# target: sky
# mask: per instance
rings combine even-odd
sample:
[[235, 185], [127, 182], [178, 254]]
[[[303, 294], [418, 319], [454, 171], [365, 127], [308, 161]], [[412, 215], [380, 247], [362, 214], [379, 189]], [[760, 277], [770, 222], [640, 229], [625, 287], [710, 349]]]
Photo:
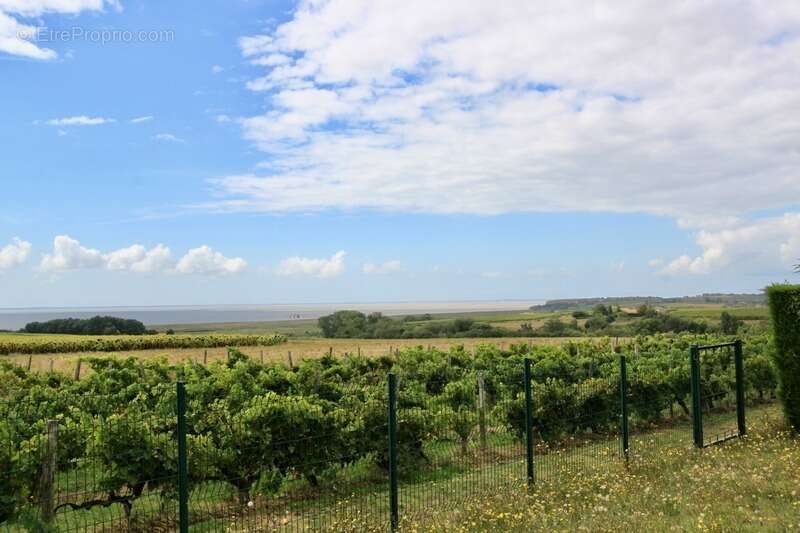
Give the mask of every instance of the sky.
[[800, 8], [797, 0], [676, 2], [503, 1], [335, 0], [267, 1], [0, 0], [0, 307], [81, 306], [530, 299], [615, 295], [681, 295], [708, 292], [757, 292], [771, 282], [799, 279], [793, 270], [800, 259]]

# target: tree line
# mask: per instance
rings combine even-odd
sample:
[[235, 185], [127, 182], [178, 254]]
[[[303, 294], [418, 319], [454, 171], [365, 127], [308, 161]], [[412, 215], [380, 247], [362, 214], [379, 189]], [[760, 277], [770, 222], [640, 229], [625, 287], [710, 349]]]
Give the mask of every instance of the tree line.
[[150, 333], [154, 334], [155, 330], [148, 330], [141, 321], [110, 316], [98, 316], [86, 319], [72, 318], [55, 319], [43, 322], [31, 322], [25, 325], [21, 331], [26, 333], [49, 334], [100, 335], [142, 335]]

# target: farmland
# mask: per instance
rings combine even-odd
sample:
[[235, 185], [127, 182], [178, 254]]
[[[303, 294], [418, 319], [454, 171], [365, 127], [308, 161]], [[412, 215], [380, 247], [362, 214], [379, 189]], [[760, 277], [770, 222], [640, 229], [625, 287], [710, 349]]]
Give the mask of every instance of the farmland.
[[[341, 356], [346, 353], [370, 356], [388, 355], [391, 351], [419, 346], [430, 347], [447, 350], [455, 346], [463, 346], [469, 351], [480, 345], [491, 345], [504, 349], [515, 343], [555, 346], [579, 338], [497, 338], [487, 339], [465, 338], [439, 339], [328, 339], [299, 337], [284, 342], [261, 346], [246, 346], [231, 344], [247, 355], [260, 360], [262, 353], [264, 361], [287, 363], [289, 351], [295, 363], [308, 358], [319, 358], [333, 350], [334, 356]], [[108, 357], [121, 358], [133, 357], [144, 360], [165, 358], [171, 365], [188, 361], [201, 362], [206, 358], [207, 362], [219, 361], [227, 359], [227, 346], [207, 348], [198, 347], [193, 348], [130, 350], [109, 353]], [[66, 373], [72, 372], [78, 359], [97, 356], [96, 351], [79, 351], [68, 353], [38, 353], [30, 357], [32, 371], [49, 371], [51, 359], [54, 370]], [[16, 353], [5, 357], [11, 362], [23, 367], [27, 366], [29, 355]], [[50, 342], [52, 336], [26, 336], [25, 343]], [[0, 344], [6, 337], [19, 338], [20, 334], [0, 334]], [[72, 336], [63, 339], [68, 342], [73, 340]]]
[[[446, 351], [421, 346], [375, 357], [353, 355], [303, 359], [292, 369], [281, 363], [263, 363], [234, 349], [225, 359], [205, 365], [185, 361], [174, 364], [155, 359], [92, 358], [85, 361], [93, 370], [78, 381], [67, 375], [28, 372], [10, 364], [2, 367], [0, 450], [19, 452], [0, 458], [12, 473], [1, 486], [4, 519], [34, 520], [41, 505], [29, 505], [42, 490], [37, 483], [48, 419], [59, 421], [55, 521], [59, 528], [126, 527], [145, 530], [172, 523], [177, 479], [177, 428], [176, 379], [185, 383], [191, 522], [206, 529], [257, 529], [267, 527], [290, 530], [314, 527], [337, 530], [375, 528], [387, 519], [387, 377], [390, 373], [399, 379], [397, 438], [401, 497], [404, 521], [427, 520], [448, 501], [468, 501], [481, 491], [498, 491], [524, 478], [524, 400], [523, 360], [530, 360], [536, 434], [537, 474], [543, 484], [551, 476], [561, 477], [566, 465], [588, 473], [604, 465], [618, 465], [619, 354], [629, 354], [630, 420], [634, 435], [632, 450], [645, 451], [654, 428], [686, 425], [688, 344], [725, 340], [714, 336], [665, 335], [614, 343], [608, 339], [573, 341], [560, 346], [517, 343], [503, 349], [485, 344], [474, 352], [457, 345]], [[767, 337], [748, 337], [745, 363], [747, 397], [755, 410], [773, 395], [775, 384], [767, 357]], [[704, 363], [708, 386], [716, 399], [709, 420], [727, 416], [731, 392], [730, 354], [719, 351]], [[476, 376], [485, 384], [485, 407], [477, 410]], [[664, 433], [689, 447], [683, 433]]]

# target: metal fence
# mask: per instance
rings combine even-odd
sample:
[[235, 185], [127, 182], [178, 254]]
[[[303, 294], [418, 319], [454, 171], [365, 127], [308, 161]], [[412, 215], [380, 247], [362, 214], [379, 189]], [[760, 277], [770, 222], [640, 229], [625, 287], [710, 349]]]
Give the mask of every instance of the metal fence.
[[[745, 378], [741, 342], [709, 347], [693, 347], [683, 363], [672, 367], [635, 353], [621, 357], [614, 371], [573, 381], [556, 379], [533, 382], [530, 358], [501, 375], [487, 376], [477, 367], [453, 367], [445, 377], [422, 380], [401, 366], [370, 386], [337, 382], [335, 378], [310, 380], [317, 403], [272, 392], [253, 398], [231, 394], [224, 398], [180, 382], [156, 395], [126, 390], [80, 398], [81, 412], [72, 417], [49, 418], [57, 407], [46, 403], [0, 403], [0, 416], [7, 418], [6, 431], [19, 432], [4, 439], [20, 447], [0, 454], [0, 495], [0, 530], [21, 531], [37, 526], [59, 531], [352, 531], [400, 529], [464, 501], [512, 487], [557, 482], [562, 475], [624, 463], [644, 450], [672, 444], [704, 445], [744, 434]], [[35, 478], [24, 506], [9, 499], [19, 479]], [[722, 439], [712, 438], [712, 428], [723, 427]]]

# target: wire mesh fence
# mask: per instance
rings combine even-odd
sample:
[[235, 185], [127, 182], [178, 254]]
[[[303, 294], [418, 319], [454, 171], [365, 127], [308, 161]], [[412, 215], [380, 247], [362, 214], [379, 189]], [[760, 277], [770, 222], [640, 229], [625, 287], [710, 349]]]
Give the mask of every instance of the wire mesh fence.
[[694, 411], [695, 443], [699, 448], [719, 443], [746, 433], [744, 406], [745, 401], [743, 375], [742, 347], [740, 341], [736, 342], [704, 346], [693, 346], [691, 352]]
[[188, 508], [190, 526], [207, 531], [288, 531], [365, 529], [369, 524], [389, 523], [385, 496], [388, 464], [386, 380], [367, 386], [319, 384], [310, 395], [279, 395], [273, 392], [250, 398], [216, 400], [209, 404], [191, 399], [187, 411], [188, 427], [189, 487]]
[[556, 484], [565, 477], [619, 466], [640, 454], [692, 445], [700, 426], [708, 439], [740, 427], [742, 398], [752, 403], [768, 401], [774, 394], [758, 360], [741, 359], [741, 343], [686, 350], [680, 347], [658, 357], [639, 347], [622, 357], [614, 351], [581, 359], [579, 348], [556, 358], [535, 356], [524, 344], [504, 352], [451, 352], [450, 356], [432, 358], [424, 351], [374, 360], [326, 357], [291, 368], [236, 358], [212, 367], [191, 363], [167, 371], [132, 364], [93, 382], [90, 378], [62, 394], [52, 394], [59, 383], [49, 383], [19, 399], [10, 390], [0, 405], [0, 531], [21, 531], [43, 524], [56, 531], [350, 531], [413, 529], [418, 522], [432, 525], [438, 512], [510, 487]]
[[554, 380], [534, 385], [533, 409], [534, 441], [535, 481], [557, 482], [559, 476], [587, 469], [595, 469], [608, 462], [618, 460], [621, 453], [619, 437], [620, 431], [620, 401], [618, 376], [590, 378], [574, 383], [566, 383]]
[[[0, 403], [0, 414], [11, 434], [4, 435], [3, 442], [15, 446], [3, 454], [10, 466], [2, 469], [0, 485], [3, 495], [3, 515], [8, 518], [0, 527], [13, 531], [26, 531], [44, 523], [58, 531], [150, 530], [173, 528], [177, 522], [175, 490], [177, 478], [177, 450], [174, 446], [175, 417], [142, 406], [153, 407], [152, 399], [136, 397], [121, 408], [118, 394], [76, 397], [60, 396], [54, 400], [10, 405], [6, 402]], [[26, 497], [21, 501], [10, 494], [12, 490]], [[71, 406], [82, 405], [80, 412]]]
[[419, 518], [436, 510], [458, 505], [466, 499], [476, 498], [514, 484], [520, 485], [525, 483], [525, 453], [524, 434], [506, 425], [505, 410], [509, 407], [500, 400], [504, 391], [522, 390], [523, 371], [507, 376], [494, 375], [486, 377], [480, 369], [456, 367], [450, 370], [446, 379], [434, 379], [420, 382], [405, 374], [398, 374], [397, 442], [399, 472], [398, 511], [402, 519], [401, 526], [412, 524]]

